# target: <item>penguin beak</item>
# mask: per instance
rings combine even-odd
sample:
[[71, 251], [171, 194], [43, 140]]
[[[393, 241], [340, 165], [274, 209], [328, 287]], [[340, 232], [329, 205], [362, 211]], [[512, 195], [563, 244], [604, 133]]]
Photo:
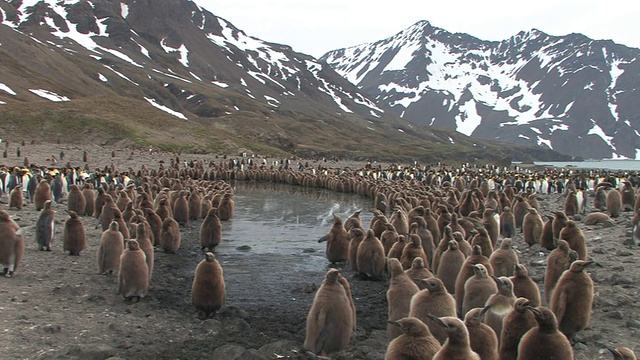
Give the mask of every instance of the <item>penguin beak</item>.
[[480, 316], [484, 316], [486, 313], [487, 312], [490, 310], [493, 305], [487, 305], [487, 307], [486, 305], [480, 313]]
[[497, 276], [493, 275], [489, 276], [492, 278], [497, 285], [501, 285], [501, 281], [500, 280]]
[[595, 263], [595, 261], [593, 260], [588, 260], [587, 261], [586, 260], [584, 264], [585, 268], [587, 266], [589, 266]]
[[398, 327], [402, 327], [401, 326], [397, 321], [387, 321], [388, 324], [390, 324], [394, 325]]
[[617, 349], [610, 347], [606, 347], [614, 356], [614, 357], [622, 359], [622, 355]]
[[526, 308], [532, 312], [536, 317], [541, 316], [542, 314], [537, 308], [530, 305], [527, 305]]
[[448, 326], [438, 317], [434, 315], [428, 314], [427, 313], [427, 317], [435, 322], [439, 325], [443, 327], [444, 327]]

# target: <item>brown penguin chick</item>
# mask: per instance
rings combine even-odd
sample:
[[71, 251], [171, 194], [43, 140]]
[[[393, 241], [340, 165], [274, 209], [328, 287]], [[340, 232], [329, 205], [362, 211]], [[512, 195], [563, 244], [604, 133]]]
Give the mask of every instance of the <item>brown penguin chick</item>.
[[480, 356], [471, 349], [470, 342], [469, 333], [463, 321], [455, 317], [438, 317], [431, 315], [430, 317], [437, 325], [444, 329], [448, 337], [442, 347], [433, 358], [433, 360], [449, 360], [453, 359], [476, 360], [481, 360]]
[[573, 220], [569, 220], [565, 226], [560, 233], [560, 239], [565, 240], [569, 245], [572, 250], [576, 251], [578, 255], [578, 259], [582, 260], [586, 260], [588, 256], [588, 252], [586, 244], [586, 240], [583, 232], [582, 231]]
[[606, 210], [606, 199], [607, 193], [605, 189], [609, 186], [611, 186], [611, 184], [607, 183], [606, 182], [607, 186], [603, 185], [601, 185], [606, 183], [600, 183], [595, 190], [595, 192], [593, 204], [593, 208], [597, 210], [602, 211]]
[[440, 327], [433, 319], [429, 318], [429, 315], [434, 315], [439, 317], [446, 316], [455, 316], [456, 312], [456, 307], [455, 300], [451, 294], [449, 294], [441, 280], [435, 277], [421, 280], [423, 289], [418, 292], [412, 297], [409, 316], [418, 318], [428, 326], [434, 336], [440, 343], [444, 343], [447, 338], [447, 334], [445, 330]]
[[570, 343], [566, 337], [558, 330], [558, 323], [554, 314], [549, 308], [540, 306], [536, 308], [532, 307], [528, 307], [529, 311], [533, 312], [537, 325], [526, 332], [521, 339], [518, 349], [518, 360], [539, 360], [543, 359], [566, 360], [573, 360], [573, 351]]
[[122, 215], [118, 209], [114, 214], [113, 221], [117, 222], [119, 225], [119, 230], [123, 235], [124, 239], [129, 239], [130, 237], [129, 229], [127, 224], [122, 217]]
[[497, 286], [497, 292], [489, 297], [484, 306], [489, 308], [485, 316], [484, 322], [495, 331], [496, 336], [501, 335], [503, 321], [507, 314], [511, 311], [516, 300], [513, 290], [513, 285], [510, 279], [506, 277], [492, 277]]
[[412, 264], [414, 258], [419, 257], [423, 258], [425, 264], [428, 264], [428, 261], [422, 245], [421, 239], [416, 234], [410, 234], [409, 237], [410, 242], [406, 244], [403, 250], [400, 261], [402, 265], [405, 270], [410, 268]]
[[475, 235], [471, 241], [471, 247], [478, 245], [481, 247], [482, 252], [486, 257], [490, 257], [493, 252], [493, 247], [492, 242], [486, 230], [482, 227], [477, 228], [478, 234]]
[[69, 254], [77, 256], [81, 254], [79, 253], [86, 248], [86, 235], [84, 227], [76, 212], [72, 211], [68, 211], [70, 218], [65, 223], [63, 234], [63, 251], [69, 251]]
[[396, 258], [399, 260], [401, 260], [403, 250], [407, 244], [407, 241], [404, 235], [399, 235], [397, 241], [393, 245], [389, 251], [387, 255], [388, 258]]
[[101, 213], [105, 203], [106, 203], [106, 197], [109, 196], [105, 191], [105, 189], [101, 186], [97, 188], [97, 194], [95, 198], [94, 205], [93, 215], [96, 219], [100, 219]]
[[330, 263], [334, 263], [343, 262], [348, 260], [349, 242], [349, 237], [347, 232], [343, 225], [341, 218], [338, 215], [334, 214], [334, 223], [327, 236], [319, 240], [319, 242], [326, 241], [326, 256]]
[[350, 268], [354, 271], [358, 272], [357, 263], [357, 253], [358, 247], [364, 238], [365, 237], [365, 233], [363, 229], [358, 227], [354, 227], [348, 232], [349, 240], [349, 249], [348, 251]]
[[568, 243], [564, 240], [559, 240], [556, 248], [549, 255], [547, 259], [547, 266], [545, 271], [544, 284], [544, 293], [547, 303], [550, 303], [552, 296], [551, 296], [556, 284], [564, 271], [568, 269], [573, 261], [577, 260], [577, 252], [571, 249]]
[[384, 214], [378, 211], [374, 211], [374, 217], [371, 219], [369, 228], [374, 230], [376, 237], [380, 237], [382, 233], [386, 228], [385, 224], [389, 223], [390, 224], [388, 220]]
[[[432, 235], [432, 233], [428, 230], [426, 221], [421, 217], [415, 217], [411, 225], [411, 233], [414, 233], [421, 237], [422, 246], [426, 254], [428, 263], [431, 264], [433, 260], [433, 258], [435, 251], [435, 244]], [[415, 224], [415, 230], [413, 227]]]
[[453, 233], [458, 232], [460, 232], [464, 238], [466, 232], [465, 227], [462, 226], [458, 217], [458, 214], [454, 212], [451, 216], [451, 221], [449, 225], [451, 228]]
[[464, 323], [469, 332], [469, 336], [471, 349], [479, 355], [481, 360], [498, 360], [498, 338], [493, 329], [484, 323], [482, 322], [486, 312], [491, 308], [486, 307], [484, 308], [475, 308], [470, 310], [465, 316]]
[[200, 236], [200, 246], [203, 251], [209, 251], [214, 252], [216, 247], [220, 244], [222, 235], [222, 230], [221, 223], [218, 217], [216, 208], [211, 208], [201, 224], [199, 238]]
[[24, 202], [22, 191], [22, 187], [19, 183], [10, 191], [9, 198], [9, 209], [11, 209], [22, 210]]
[[606, 198], [606, 202], [607, 210], [612, 218], [617, 218], [621, 214], [622, 210], [622, 198], [620, 193], [617, 189], [613, 188], [607, 192]]
[[474, 275], [465, 282], [464, 289], [464, 297], [462, 303], [462, 314], [466, 314], [471, 309], [477, 307], [484, 307], [488, 299], [497, 292], [496, 282], [490, 277], [485, 266], [481, 264], [473, 264]]
[[362, 228], [362, 224], [361, 226], [362, 221], [360, 216], [361, 210], [357, 210], [350, 216], [347, 219], [344, 223], [344, 226], [347, 231], [349, 231], [353, 228]]
[[419, 280], [431, 278], [433, 275], [429, 269], [425, 267], [424, 261], [421, 257], [416, 257], [413, 261], [411, 268], [404, 271], [412, 280], [416, 284], [420, 290], [424, 288], [420, 286], [423, 283]]
[[154, 246], [159, 246], [160, 233], [162, 228], [162, 219], [151, 209], [147, 208], [143, 208], [144, 215], [147, 222], [151, 228], [151, 233], [150, 238]]
[[464, 238], [462, 233], [457, 231], [452, 234], [454, 240], [458, 243], [458, 247], [463, 254], [464, 254], [465, 258], [469, 256], [472, 252], [472, 247]]
[[452, 216], [447, 207], [443, 205], [439, 205], [438, 208], [440, 211], [437, 220], [438, 227], [441, 234], [444, 232], [444, 228], [450, 224]]
[[43, 178], [36, 187], [34, 195], [34, 202], [36, 210], [40, 210], [44, 208], [44, 205], [47, 200], [52, 200], [52, 196], [50, 184]]
[[394, 226], [390, 223], [384, 223], [385, 229], [380, 236], [380, 241], [381, 241], [385, 250], [385, 255], [389, 253], [390, 249], [397, 240], [399, 235], [396, 231]]
[[[640, 211], [636, 211], [636, 212], [631, 221], [631, 225], [632, 229], [631, 234], [631, 243], [635, 245], [640, 244]], [[615, 224], [612, 219], [611, 223]]]
[[499, 356], [500, 360], [517, 360], [518, 352], [518, 346], [523, 335], [537, 324], [534, 316], [532, 312], [527, 309], [532, 306], [531, 303], [527, 298], [519, 297], [515, 302], [512, 310], [504, 319], [500, 339]]
[[436, 272], [437, 277], [440, 278], [447, 289], [449, 293], [455, 293], [455, 282], [461, 267], [465, 260], [465, 255], [459, 250], [457, 241], [451, 240], [453, 241], [449, 241], [449, 248], [442, 254], [439, 266]]
[[181, 242], [181, 235], [179, 225], [176, 220], [172, 218], [168, 218], [163, 221], [162, 228], [160, 234], [159, 245], [165, 252], [170, 253], [174, 253], [180, 248]]
[[187, 224], [189, 220], [189, 206], [186, 197], [187, 192], [183, 189], [179, 194], [173, 207], [173, 213], [172, 211], [173, 218], [181, 227]]
[[226, 192], [222, 197], [218, 206], [218, 214], [221, 221], [227, 221], [233, 218], [235, 206], [235, 204], [232, 193]]
[[133, 202], [129, 202], [126, 206], [124, 211], [122, 213], [122, 218], [128, 225], [131, 221], [131, 219], [135, 214], [135, 212], [133, 208], [134, 203]]
[[121, 256], [118, 277], [118, 292], [124, 297], [126, 301], [131, 301], [135, 298], [136, 302], [147, 295], [149, 286], [149, 279], [148, 268], [146, 262], [146, 255], [140, 248], [137, 240], [126, 240], [127, 247], [123, 252]]
[[528, 213], [525, 215], [523, 223], [523, 238], [526, 244], [530, 247], [535, 244], [540, 244], [544, 225], [542, 219], [535, 208], [528, 208]]
[[450, 226], [446, 226], [442, 232], [443, 236], [440, 240], [435, 251], [433, 259], [433, 263], [427, 265], [436, 270], [439, 265], [440, 258], [442, 254], [448, 247], [449, 241], [454, 240], [452, 230]]
[[622, 347], [614, 348], [607, 347], [608, 350], [612, 353], [613, 357], [614, 360], [637, 360], [635, 353], [630, 349], [626, 347]]
[[136, 240], [138, 243], [141, 250], [145, 253], [149, 279], [151, 279], [154, 266], [154, 251], [153, 244], [150, 238], [151, 234], [149, 230], [148, 224], [143, 223], [139, 223], [135, 228]]
[[569, 190], [565, 199], [564, 204], [564, 213], [568, 216], [572, 216], [576, 214], [578, 214], [579, 210], [578, 211], [579, 206], [577, 197], [576, 196], [576, 192], [572, 190]]
[[201, 200], [200, 207], [200, 217], [204, 219], [211, 208], [213, 207], [212, 204], [211, 200], [206, 196]]
[[513, 290], [516, 297], [522, 297], [526, 298], [530, 300], [530, 304], [535, 307], [541, 305], [541, 297], [540, 290], [537, 284], [529, 277], [527, 268], [522, 264], [516, 264], [515, 267], [514, 275], [509, 278], [513, 284]]
[[505, 206], [500, 216], [500, 234], [505, 238], [511, 238], [516, 235], [515, 220], [515, 216], [511, 211], [509, 206]]
[[576, 333], [588, 326], [590, 319], [594, 295], [594, 286], [592, 278], [583, 270], [588, 266], [594, 262], [592, 261], [575, 260], [571, 265], [569, 269], [563, 273], [553, 291], [551, 302], [551, 309], [556, 316], [559, 330], [566, 335], [572, 344], [576, 341], [574, 339]]
[[104, 199], [104, 204], [101, 211], [99, 218], [99, 222], [103, 231], [107, 229], [112, 221], [114, 220], [116, 212], [120, 212], [112, 198], [108, 193]]
[[514, 202], [512, 206], [512, 210], [514, 215], [516, 228], [520, 228], [522, 233], [523, 229], [523, 225], [524, 219], [528, 211], [529, 207], [525, 200], [522, 196], [518, 195], [514, 198]]
[[480, 246], [473, 247], [472, 253], [464, 262], [456, 279], [455, 290], [455, 296], [457, 307], [457, 313], [462, 316], [462, 305], [465, 293], [464, 288], [466, 281], [474, 275], [474, 269], [473, 265], [478, 264], [484, 265], [490, 275], [495, 274], [488, 258], [483, 255]]
[[[582, 221], [584, 225], [596, 225], [601, 224], [605, 227], [610, 227], [616, 225], [615, 221], [610, 218], [608, 214], [601, 212], [594, 212], [585, 216]], [[633, 219], [632, 223], [634, 224], [637, 222]], [[638, 214], [636, 211], [636, 217]], [[634, 219], [636, 218], [634, 215]]]
[[346, 278], [340, 275], [338, 278], [338, 282], [342, 285], [345, 290], [346, 293], [349, 301], [352, 313], [352, 317], [353, 325], [352, 327], [354, 334], [357, 328], [356, 318], [357, 318], [356, 314], [356, 310], [352, 295], [350, 284]]
[[528, 203], [529, 207], [532, 207], [539, 211], [540, 209], [540, 207], [538, 199], [537, 194], [533, 193], [528, 195], [527, 194], [526, 201]]
[[494, 271], [494, 276], [512, 276], [514, 272], [514, 268], [519, 261], [518, 256], [516, 252], [512, 246], [512, 239], [506, 238], [502, 240], [499, 248], [493, 252], [489, 258], [491, 264]]
[[473, 192], [469, 191], [468, 191], [466, 192], [465, 192], [459, 204], [458, 209], [458, 213], [462, 216], [468, 216], [471, 212], [476, 210], [476, 207], [473, 200], [473, 195], [472, 197]]
[[223, 270], [212, 252], [207, 252], [204, 259], [196, 266], [194, 279], [192, 285], [192, 302], [197, 311], [200, 318], [208, 318], [224, 306], [226, 297], [225, 283], [223, 274]]
[[82, 188], [82, 193], [85, 200], [85, 209], [78, 214], [89, 216], [93, 216], [95, 210], [95, 206], [96, 196], [93, 187], [90, 183], [85, 183]]
[[389, 222], [394, 226], [396, 230], [399, 234], [408, 235], [409, 233], [409, 223], [407, 215], [401, 207], [396, 207], [396, 208], [389, 219]]
[[39, 250], [51, 251], [51, 245], [54, 241], [55, 229], [55, 211], [51, 208], [52, 204], [52, 200], [47, 200], [44, 204], [43, 208], [40, 213], [35, 226], [36, 230], [35, 239]]
[[125, 190], [121, 190], [118, 192], [118, 196], [115, 201], [116, 205], [121, 212], [122, 212], [126, 209], [127, 205], [128, 204], [132, 202], [132, 200], [129, 196], [128, 192]]
[[22, 260], [24, 252], [24, 239], [17, 224], [13, 221], [5, 210], [0, 210], [0, 264], [2, 267], [2, 275], [6, 277], [12, 277], [19, 266]]
[[356, 262], [359, 273], [375, 280], [382, 280], [384, 277], [385, 261], [385, 257], [383, 245], [375, 235], [372, 229], [369, 229], [365, 237], [357, 247]]
[[634, 211], [635, 201], [635, 190], [632, 184], [628, 181], [623, 181], [623, 186], [620, 191], [622, 203], [623, 211]]
[[553, 228], [552, 224], [555, 217], [547, 215], [547, 219], [543, 225], [542, 236], [540, 241], [541, 247], [545, 248], [552, 251], [555, 247], [555, 242], [553, 236]]
[[440, 350], [441, 346], [440, 342], [432, 335], [428, 326], [419, 319], [412, 317], [405, 317], [394, 321], [387, 321], [392, 326], [399, 329], [400, 335], [392, 340], [389, 344], [386, 351], [385, 360], [404, 360], [408, 359], [421, 360], [431, 360], [436, 353]]
[[353, 331], [353, 315], [351, 305], [346, 291], [339, 281], [340, 274], [337, 269], [329, 269], [322, 284], [316, 292], [312, 305], [307, 316], [306, 329], [306, 334], [303, 346], [306, 350], [310, 351], [315, 354], [323, 356], [345, 349], [348, 345]]
[[163, 222], [166, 218], [172, 217], [172, 210], [170, 206], [169, 205], [168, 199], [163, 195], [158, 195], [163, 197], [159, 200], [158, 206], [155, 210], [156, 214], [162, 219]]
[[[486, 194], [485, 195], [486, 197], [484, 203], [485, 208], [497, 209], [501, 209], [501, 208], [498, 201], [496, 191], [492, 190]], [[483, 184], [488, 182], [484, 181], [483, 180]]]
[[425, 208], [425, 212], [424, 216], [423, 216], [427, 224], [427, 229], [431, 232], [433, 241], [434, 241], [434, 244], [441, 239], [441, 233], [439, 229], [438, 224], [436, 219], [429, 208]]
[[106, 274], [110, 275], [120, 269], [120, 259], [124, 249], [124, 239], [118, 228], [118, 223], [112, 222], [107, 230], [102, 233], [100, 246], [98, 250], [98, 272], [101, 274]]
[[392, 322], [408, 316], [410, 311], [410, 306], [413, 295], [419, 291], [418, 287], [408, 275], [403, 271], [402, 266], [398, 260], [394, 258], [388, 258], [387, 263], [389, 271], [391, 277], [389, 287], [386, 293], [388, 308], [388, 317], [387, 334], [390, 341], [402, 334], [402, 330]]
[[483, 213], [482, 223], [484, 227], [487, 232], [488, 236], [491, 240], [492, 246], [495, 247], [497, 245], [500, 233], [500, 228], [499, 224], [494, 216], [495, 213], [493, 209], [485, 209]]
[[567, 221], [569, 220], [564, 212], [560, 211], [556, 212], [555, 211], [554, 221], [553, 219], [552, 225], [554, 244], [556, 243], [559, 238], [560, 232], [566, 225]]
[[189, 215], [189, 220], [194, 221], [198, 220], [200, 218], [201, 210], [201, 198], [197, 190], [192, 190], [188, 199]]

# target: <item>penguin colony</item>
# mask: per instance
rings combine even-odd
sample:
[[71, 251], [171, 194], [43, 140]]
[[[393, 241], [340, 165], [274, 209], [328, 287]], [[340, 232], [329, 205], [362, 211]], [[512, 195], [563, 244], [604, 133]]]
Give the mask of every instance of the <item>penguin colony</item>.
[[[578, 333], [589, 325], [594, 293], [593, 282], [586, 271], [593, 263], [586, 251], [586, 237], [575, 224], [587, 210], [575, 200], [585, 198], [589, 190], [596, 194], [592, 208], [604, 210], [588, 219], [594, 223], [612, 224], [621, 211], [638, 210], [638, 201], [628, 195], [634, 185], [625, 179], [617, 190], [615, 178], [579, 177], [564, 180], [536, 175], [501, 178], [477, 172], [422, 171], [418, 172], [376, 171], [370, 167], [338, 176], [327, 170], [295, 172], [281, 168], [236, 167], [234, 161], [207, 169], [202, 162], [191, 162], [183, 169], [178, 158], [170, 166], [119, 173], [115, 170], [91, 173], [77, 169], [14, 168], [1, 174], [0, 191], [10, 197], [8, 210], [19, 211], [28, 206], [41, 211], [32, 235], [37, 250], [55, 251], [56, 206], [66, 199], [68, 215], [61, 250], [78, 257], [90, 244], [81, 226], [90, 224], [104, 229], [98, 250], [97, 273], [118, 275], [118, 291], [126, 301], [141, 301], [152, 290], [153, 246], [170, 254], [180, 252], [180, 229], [195, 221], [205, 219], [200, 227], [200, 243], [204, 258], [195, 269], [191, 301], [200, 318], [210, 318], [226, 304], [223, 270], [213, 254], [222, 239], [220, 222], [233, 218], [234, 200], [229, 180], [267, 180], [305, 186], [322, 186], [337, 191], [352, 192], [375, 199], [374, 216], [368, 228], [361, 223], [359, 211], [344, 221], [334, 213], [334, 225], [326, 237], [328, 262], [339, 268], [329, 268], [309, 307], [303, 349], [312, 355], [327, 356], [347, 348], [356, 329], [356, 311], [348, 273], [356, 272], [359, 279], [390, 281], [387, 296], [389, 306], [387, 359], [573, 359], [572, 345], [579, 339]], [[0, 260], [4, 277], [19, 275], [22, 256], [30, 242], [4, 209], [0, 214]], [[514, 248], [537, 245], [553, 250], [549, 255], [543, 299]], [[543, 243], [544, 226], [535, 194], [554, 193], [565, 195], [564, 210], [558, 210], [549, 221], [550, 239]], [[632, 351], [623, 347], [610, 350], [614, 358], [632, 358]], [[631, 243], [638, 244], [639, 225], [634, 217]], [[403, 185], [402, 192], [390, 185], [395, 181]]]

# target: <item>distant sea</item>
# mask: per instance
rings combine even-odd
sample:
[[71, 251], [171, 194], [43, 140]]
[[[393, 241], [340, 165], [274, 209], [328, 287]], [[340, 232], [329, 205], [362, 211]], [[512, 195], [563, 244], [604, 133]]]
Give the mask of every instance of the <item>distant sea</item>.
[[591, 160], [576, 162], [564, 162], [542, 161], [535, 161], [534, 164], [538, 166], [547, 166], [559, 168], [564, 168], [571, 167], [587, 169], [597, 169], [620, 170], [633, 170], [640, 171], [640, 160], [629, 160], [625, 159], [623, 160]]

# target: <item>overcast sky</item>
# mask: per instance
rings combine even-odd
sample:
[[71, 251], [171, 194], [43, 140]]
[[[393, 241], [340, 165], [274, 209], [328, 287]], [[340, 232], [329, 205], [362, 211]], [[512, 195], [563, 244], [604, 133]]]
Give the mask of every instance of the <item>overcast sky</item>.
[[506, 0], [366, 0], [320, 0], [316, 1], [300, 0], [193, 0], [215, 15], [224, 18], [249, 35], [268, 41], [289, 45], [296, 51], [319, 57], [328, 51], [383, 39], [391, 36], [421, 20], [427, 20], [433, 25], [451, 32], [464, 32], [484, 40], [503, 40], [523, 30], [537, 29], [552, 35], [565, 35], [576, 31], [594, 39], [611, 39], [617, 43], [640, 48], [640, 4], [635, 0], [539, 0], [535, 2]]

